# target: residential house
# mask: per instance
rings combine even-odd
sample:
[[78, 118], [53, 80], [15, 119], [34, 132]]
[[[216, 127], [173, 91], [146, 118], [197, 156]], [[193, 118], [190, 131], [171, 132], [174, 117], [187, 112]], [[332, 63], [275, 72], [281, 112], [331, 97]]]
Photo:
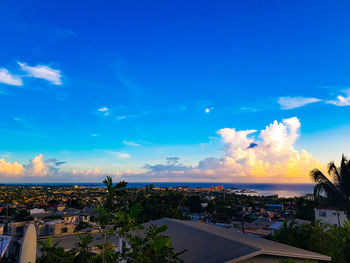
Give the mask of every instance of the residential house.
[[315, 219], [335, 226], [344, 226], [344, 223], [348, 218], [344, 211], [337, 210], [337, 209], [320, 208], [316, 208], [314, 209], [315, 215]]

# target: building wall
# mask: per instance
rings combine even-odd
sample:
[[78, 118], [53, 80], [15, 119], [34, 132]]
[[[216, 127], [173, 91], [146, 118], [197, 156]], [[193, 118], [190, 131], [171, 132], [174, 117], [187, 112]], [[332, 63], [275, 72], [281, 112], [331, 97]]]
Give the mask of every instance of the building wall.
[[[239, 262], [246, 263], [280, 263], [281, 260], [285, 258], [283, 257], [272, 256], [266, 255], [258, 255], [258, 256], [248, 259]], [[306, 259], [301, 259], [293, 258], [293, 260], [297, 263], [305, 263]], [[308, 262], [313, 263], [317, 263], [318, 261], [313, 260], [309, 260]]]
[[89, 223], [90, 221], [90, 215], [81, 215], [79, 216], [80, 222], [84, 222]]
[[51, 224], [53, 225], [49, 225], [49, 231], [48, 235], [57, 235], [73, 233], [74, 231], [74, 225], [68, 224]]
[[[344, 226], [344, 222], [347, 220], [347, 216], [346, 215], [343, 211], [339, 211], [326, 209], [314, 209], [315, 215], [315, 219], [323, 221], [332, 225], [340, 226]], [[339, 222], [338, 220], [339, 218]]]
[[66, 223], [70, 223], [77, 224], [79, 221], [79, 216], [77, 215], [73, 215], [75, 216], [64, 216], [64, 220]]
[[24, 229], [27, 223], [28, 222], [11, 222], [13, 223], [9, 223], [7, 229], [7, 235], [14, 236], [22, 236], [24, 232]]

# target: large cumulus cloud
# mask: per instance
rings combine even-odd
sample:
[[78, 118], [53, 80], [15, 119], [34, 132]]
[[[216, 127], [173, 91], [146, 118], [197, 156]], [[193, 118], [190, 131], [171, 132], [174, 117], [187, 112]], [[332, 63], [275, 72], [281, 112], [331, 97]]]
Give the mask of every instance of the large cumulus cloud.
[[[318, 162], [311, 154], [304, 150], [297, 151], [294, 146], [295, 142], [298, 138], [301, 125], [298, 118], [295, 117], [281, 120], [281, 122], [275, 121], [262, 130], [258, 131], [253, 129], [238, 131], [233, 128], [227, 128], [221, 129], [217, 132], [221, 137], [222, 142], [224, 146], [224, 155], [220, 158], [216, 158], [212, 157], [201, 160], [197, 166], [185, 166], [178, 162], [173, 163], [150, 165], [144, 166], [149, 171], [144, 174], [145, 178], [149, 177], [153, 180], [163, 180], [195, 181], [199, 180], [206, 181], [214, 181], [269, 182], [310, 182], [309, 171], [316, 167], [322, 169], [323, 165]], [[135, 178], [140, 177], [140, 175], [135, 175]]]

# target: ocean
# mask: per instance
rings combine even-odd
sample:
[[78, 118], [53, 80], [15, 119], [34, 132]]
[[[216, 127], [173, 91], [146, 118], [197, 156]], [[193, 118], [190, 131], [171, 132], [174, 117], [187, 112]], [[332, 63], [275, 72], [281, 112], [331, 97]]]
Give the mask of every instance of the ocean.
[[[252, 190], [256, 192], [251, 195], [260, 195], [264, 196], [271, 195], [277, 195], [280, 197], [298, 197], [307, 194], [312, 194], [314, 186], [313, 184], [266, 184], [256, 184], [228, 183], [213, 183], [181, 182], [153, 182], [155, 183], [147, 182], [131, 182], [127, 185], [130, 187], [143, 187], [146, 185], [152, 184], [156, 187], [171, 187], [184, 186], [200, 188], [210, 188], [210, 186], [224, 185], [224, 189], [229, 189], [233, 188], [238, 189], [243, 189]], [[101, 187], [105, 186], [101, 183], [50, 183], [34, 184], [27, 183], [23, 184], [6, 184], [9, 185], [27, 185], [58, 186], [70, 186], [74, 185], [83, 186], [88, 186]]]

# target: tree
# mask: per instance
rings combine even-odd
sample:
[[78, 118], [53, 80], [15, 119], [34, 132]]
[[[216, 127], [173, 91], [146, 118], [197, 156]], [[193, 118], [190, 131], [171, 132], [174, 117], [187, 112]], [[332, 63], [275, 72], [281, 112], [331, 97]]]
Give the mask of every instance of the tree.
[[53, 243], [52, 237], [49, 237], [46, 241], [42, 242], [43, 241], [38, 241], [39, 245], [41, 246], [40, 250], [41, 254], [42, 255], [38, 258], [37, 263], [73, 263], [74, 261], [74, 253], [70, 252], [65, 252], [64, 248], [57, 245], [60, 243], [58, 242], [54, 244]]
[[87, 234], [83, 235], [79, 235], [79, 239], [80, 241], [78, 244], [78, 249], [77, 249], [75, 254], [74, 263], [90, 263], [94, 262], [94, 260], [95, 254], [90, 251], [89, 245], [93, 240], [93, 238], [91, 234]]
[[[160, 234], [168, 229], [166, 226], [158, 227], [152, 226], [148, 228], [140, 224], [139, 219], [141, 213], [143, 209], [140, 204], [131, 205], [125, 197], [126, 195], [125, 187], [127, 186], [127, 182], [119, 182], [114, 188], [111, 176], [104, 180], [107, 195], [105, 205], [98, 207], [99, 218], [99, 222], [103, 231], [102, 262], [113, 262], [107, 259], [108, 255], [115, 259], [121, 259], [125, 262], [142, 262], [146, 263], [169, 262], [183, 262], [179, 257], [180, 253], [176, 253], [170, 242], [170, 238]], [[120, 253], [108, 250], [106, 250], [107, 236], [111, 236], [116, 234], [121, 238], [128, 242], [129, 247], [122, 247]]]
[[125, 258], [130, 260], [126, 262], [153, 263], [158, 263], [169, 262], [176, 263], [185, 262], [178, 257], [186, 251], [176, 253], [171, 244], [170, 238], [161, 234], [167, 230], [167, 226], [162, 226], [158, 227], [153, 225], [148, 228], [146, 228], [144, 234], [134, 235], [130, 235], [129, 242], [131, 249], [128, 249], [125, 254]]
[[192, 212], [198, 213], [202, 212], [201, 201], [200, 196], [198, 195], [192, 195], [190, 196], [189, 196], [185, 204], [189, 207], [191, 213]]
[[[316, 169], [312, 170], [310, 174], [312, 178], [316, 183], [314, 190], [314, 195], [321, 200], [326, 199], [323, 201], [329, 202], [330, 205], [343, 209], [349, 214], [350, 212], [350, 162], [343, 154], [339, 168], [333, 163], [335, 162], [330, 162], [328, 166], [328, 173], [331, 178], [331, 180], [326, 177], [320, 170]], [[324, 193], [326, 195], [325, 198], [323, 197]]]

